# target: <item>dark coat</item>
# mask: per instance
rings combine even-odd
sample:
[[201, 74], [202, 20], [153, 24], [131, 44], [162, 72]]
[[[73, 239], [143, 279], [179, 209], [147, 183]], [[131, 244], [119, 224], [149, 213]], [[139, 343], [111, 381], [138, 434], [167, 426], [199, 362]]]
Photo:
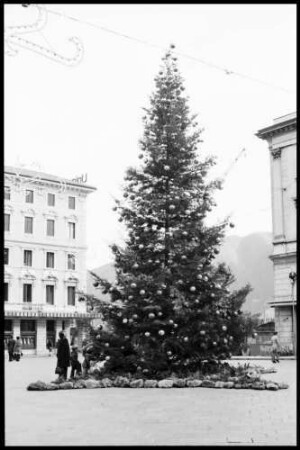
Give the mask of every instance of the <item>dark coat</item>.
[[14, 347], [16, 342], [14, 339], [10, 339], [7, 344], [7, 346], [8, 352], [12, 353], [14, 351]]
[[57, 366], [61, 368], [65, 368], [70, 366], [70, 349], [69, 344], [67, 338], [64, 337], [63, 339], [59, 339], [57, 342]]

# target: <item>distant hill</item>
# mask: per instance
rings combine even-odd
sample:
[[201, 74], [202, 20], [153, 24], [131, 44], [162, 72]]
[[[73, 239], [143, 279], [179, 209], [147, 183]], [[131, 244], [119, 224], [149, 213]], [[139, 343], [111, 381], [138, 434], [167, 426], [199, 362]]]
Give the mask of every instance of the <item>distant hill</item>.
[[[244, 305], [243, 309], [252, 313], [261, 313], [268, 306], [266, 302], [270, 301], [273, 295], [273, 266], [269, 257], [272, 252], [272, 233], [254, 233], [243, 237], [235, 236], [228, 236], [221, 247], [216, 262], [225, 262], [230, 268], [236, 279], [231, 288], [236, 289], [248, 283], [252, 286], [253, 290], [249, 295]], [[115, 281], [115, 273], [113, 264], [107, 264], [92, 270], [96, 273], [111, 282]], [[96, 289], [93, 285], [93, 281], [88, 274], [87, 287], [87, 291], [97, 297], [109, 300], [111, 296], [102, 294], [100, 289]]]

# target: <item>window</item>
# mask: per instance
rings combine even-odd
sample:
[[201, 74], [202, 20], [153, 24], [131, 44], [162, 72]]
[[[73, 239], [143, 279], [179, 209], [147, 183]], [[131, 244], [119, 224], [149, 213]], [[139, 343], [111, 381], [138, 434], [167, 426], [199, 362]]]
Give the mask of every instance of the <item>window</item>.
[[9, 186], [5, 186], [4, 192], [4, 196], [5, 200], [10, 200], [11, 198], [11, 188]]
[[52, 252], [47, 252], [46, 257], [46, 267], [49, 268], [54, 268], [54, 253]]
[[20, 331], [23, 332], [35, 332], [36, 328], [35, 320], [21, 320], [20, 323]]
[[25, 233], [32, 234], [33, 232], [33, 218], [31, 217], [25, 217]]
[[75, 197], [73, 197], [69, 196], [68, 199], [69, 210], [70, 209], [75, 209]]
[[55, 194], [49, 193], [48, 194], [48, 206], [55, 206]]
[[4, 264], [7, 265], [9, 264], [9, 250], [8, 248], [4, 248]]
[[51, 219], [47, 219], [47, 236], [54, 236], [54, 229], [55, 221]]
[[52, 285], [46, 285], [46, 303], [49, 304], [54, 305], [54, 286]]
[[4, 227], [5, 231], [10, 231], [10, 214], [4, 214], [4, 225], [5, 225]]
[[75, 239], [75, 223], [72, 222], [68, 222], [69, 232], [69, 238], [71, 239]]
[[32, 302], [32, 284], [31, 284], [25, 283], [27, 284], [23, 284], [23, 302]]
[[73, 254], [68, 254], [68, 270], [75, 270], [75, 255]]
[[5, 282], [4, 285], [4, 301], [8, 301], [8, 292], [9, 286], [7, 282]]
[[33, 203], [34, 193], [34, 191], [30, 190], [26, 190], [25, 197], [26, 204], [27, 203]]
[[27, 266], [32, 266], [32, 251], [30, 250], [24, 250], [24, 265]]
[[68, 305], [76, 306], [75, 305], [75, 287], [73, 286], [69, 286], [68, 289]]

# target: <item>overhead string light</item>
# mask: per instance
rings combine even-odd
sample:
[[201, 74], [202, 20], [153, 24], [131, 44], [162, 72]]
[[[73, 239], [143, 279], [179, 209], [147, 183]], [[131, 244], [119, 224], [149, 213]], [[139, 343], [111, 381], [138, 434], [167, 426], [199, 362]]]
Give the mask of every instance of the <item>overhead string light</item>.
[[[207, 66], [208, 67], [221, 71], [227, 75], [234, 75], [247, 80], [254, 82], [259, 83], [274, 89], [280, 90], [289, 94], [295, 94], [295, 92], [289, 89], [279, 86], [273, 84], [264, 80], [259, 79], [239, 72], [234, 71], [203, 59], [175, 50], [175, 46], [171, 43], [171, 49], [172, 53], [185, 58], [189, 59]], [[107, 27], [102, 26], [88, 21], [79, 19], [76, 17], [47, 8], [43, 7], [49, 13], [74, 21], [78, 23], [86, 25], [118, 36], [147, 46], [157, 48], [161, 50], [165, 51], [165, 46], [157, 44], [152, 43], [143, 39], [137, 38], [133, 36], [122, 33]]]
[[[6, 54], [10, 56], [15, 56], [18, 52], [15, 46], [24, 48], [26, 49], [42, 55], [49, 59], [63, 64], [69, 66], [75, 66], [83, 59], [83, 45], [78, 37], [71, 37], [68, 39], [75, 47], [74, 55], [70, 57], [63, 55], [50, 48], [48, 48], [29, 40], [18, 35], [26, 33], [41, 32], [47, 23], [48, 15], [47, 9], [36, 4], [34, 5], [30, 5], [36, 7], [38, 11], [38, 17], [34, 23], [27, 25], [7, 26], [5, 30], [5, 36]], [[21, 6], [30, 6], [26, 4]], [[44, 39], [46, 39], [44, 35], [42, 35]]]

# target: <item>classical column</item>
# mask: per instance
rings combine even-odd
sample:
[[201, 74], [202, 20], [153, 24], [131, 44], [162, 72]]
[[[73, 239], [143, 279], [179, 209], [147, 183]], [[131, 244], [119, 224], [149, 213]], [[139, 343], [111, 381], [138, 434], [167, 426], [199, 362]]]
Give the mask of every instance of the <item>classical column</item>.
[[270, 146], [271, 154], [271, 165], [272, 187], [272, 199], [273, 233], [274, 241], [282, 240], [285, 238], [284, 229], [284, 222], [283, 199], [282, 183], [281, 162], [281, 153], [282, 149], [278, 148], [274, 149]]

